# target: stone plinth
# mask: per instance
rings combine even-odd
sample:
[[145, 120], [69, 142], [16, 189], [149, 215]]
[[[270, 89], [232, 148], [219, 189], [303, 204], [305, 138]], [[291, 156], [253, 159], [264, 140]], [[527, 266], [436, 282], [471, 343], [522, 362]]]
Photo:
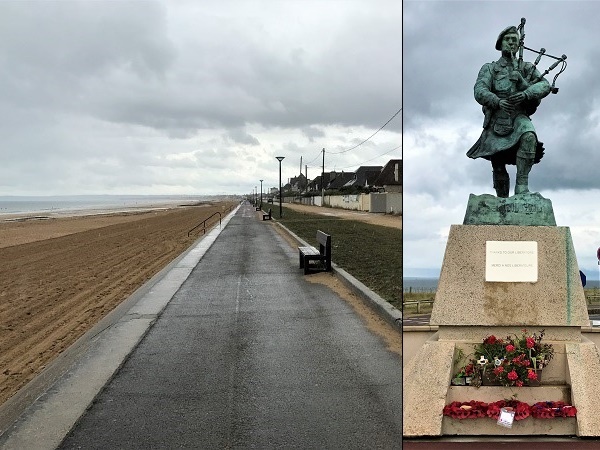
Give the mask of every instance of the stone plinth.
[[[487, 225], [452, 225], [450, 232], [430, 323], [434, 325], [505, 326], [589, 326], [586, 303], [570, 232], [568, 227], [499, 226]], [[485, 282], [486, 254], [486, 241], [536, 241], [538, 248], [538, 282]]]
[[581, 343], [566, 344], [566, 348], [568, 368], [568, 376], [572, 391], [572, 403], [577, 409], [577, 434], [580, 436], [592, 436], [596, 437], [600, 436], [600, 416], [598, 413], [598, 406], [600, 403], [600, 392], [598, 385], [600, 378], [600, 356], [598, 347], [592, 342], [584, 338]]
[[[450, 231], [430, 324], [439, 326], [439, 331], [404, 365], [403, 398], [404, 436], [479, 435], [518, 435], [541, 434], [574, 435], [592, 437], [600, 436], [600, 415], [596, 412], [600, 401], [600, 391], [597, 386], [600, 379], [600, 352], [596, 346], [581, 336], [581, 326], [589, 326], [587, 308], [569, 228], [548, 226], [479, 225], [453, 225]], [[545, 370], [541, 387], [509, 388], [505, 387], [455, 388], [450, 386], [450, 380], [455, 370], [454, 359], [459, 348], [465, 351], [491, 334], [501, 337], [511, 334], [519, 334], [522, 327], [536, 333], [545, 328], [544, 341], [552, 344], [558, 354]], [[482, 419], [457, 421], [442, 416], [443, 406], [453, 401], [493, 401], [514, 396], [529, 402], [567, 400], [578, 409], [577, 418], [547, 420], [527, 419], [509, 430]], [[536, 242], [537, 282], [509, 281], [486, 282], [486, 245], [487, 241]], [[511, 271], [520, 272], [522, 265], [511, 265]]]
[[438, 342], [436, 335], [426, 342], [415, 358], [411, 359], [403, 369], [403, 432], [405, 436], [438, 436], [442, 434], [442, 427], [443, 409], [446, 403], [447, 391], [450, 383], [453, 367], [453, 359], [456, 345], [452, 342]]

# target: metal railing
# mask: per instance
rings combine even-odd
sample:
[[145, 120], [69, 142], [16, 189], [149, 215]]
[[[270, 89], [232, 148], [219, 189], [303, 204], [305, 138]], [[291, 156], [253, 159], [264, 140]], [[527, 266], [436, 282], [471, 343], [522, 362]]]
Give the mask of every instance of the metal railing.
[[205, 233], [206, 229], [206, 223], [209, 219], [218, 214], [219, 216], [219, 227], [221, 224], [221, 213], [218, 211], [217, 211], [207, 218], [202, 222], [188, 231], [187, 236], [189, 237], [191, 232], [193, 231], [201, 226], [203, 226], [203, 233]]

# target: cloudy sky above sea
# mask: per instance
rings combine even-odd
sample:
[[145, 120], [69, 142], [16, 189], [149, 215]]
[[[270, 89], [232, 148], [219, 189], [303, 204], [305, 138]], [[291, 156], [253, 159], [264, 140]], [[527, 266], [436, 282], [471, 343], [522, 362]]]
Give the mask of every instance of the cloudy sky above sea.
[[102, 1], [0, 1], [0, 195], [151, 194], [227, 194], [250, 193], [262, 178], [264, 190], [279, 184], [277, 156], [284, 156], [281, 173], [284, 183], [307, 165], [309, 180], [321, 174], [321, 148], [325, 148], [325, 170], [352, 171], [361, 165], [384, 165], [389, 159], [401, 157], [401, 113], [383, 129], [357, 149], [349, 150], [378, 131], [402, 106], [401, 61], [402, 3], [394, 0], [342, 0]]
[[[473, 99], [473, 87], [479, 70], [484, 63], [497, 60], [500, 54], [494, 47], [497, 36], [506, 26], [519, 24], [522, 17], [526, 17], [525, 46], [538, 50], [543, 47], [551, 55], [567, 55], [568, 68], [557, 79], [558, 94], [546, 97], [532, 119], [546, 150], [543, 160], [531, 170], [529, 188], [552, 200], [557, 225], [570, 227], [580, 268], [593, 278], [598, 278], [596, 250], [600, 245], [600, 87], [596, 66], [600, 66], [600, 49], [597, 43], [600, 2], [590, 1], [405, 1], [403, 21], [403, 101], [404, 216], [403, 227], [405, 276], [437, 276], [441, 267], [450, 224], [462, 224], [469, 194], [494, 194], [490, 163], [482, 159], [472, 160], [465, 155], [481, 134], [483, 117], [481, 106]], [[543, 72], [555, 61], [544, 56], [539, 64]], [[514, 188], [515, 166], [509, 166], [512, 193]], [[525, 50], [524, 59], [533, 62], [537, 55]], [[557, 69], [546, 76], [551, 83]]]

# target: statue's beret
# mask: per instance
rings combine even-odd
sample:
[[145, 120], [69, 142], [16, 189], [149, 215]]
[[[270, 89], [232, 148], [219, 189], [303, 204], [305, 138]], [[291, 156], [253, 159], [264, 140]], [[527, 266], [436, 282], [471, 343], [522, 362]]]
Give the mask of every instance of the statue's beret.
[[496, 50], [500, 50], [502, 49], [501, 44], [502, 40], [505, 35], [509, 33], [518, 34], [517, 28], [514, 26], [510, 26], [506, 28], [505, 28], [499, 35], [496, 42], [495, 48]]

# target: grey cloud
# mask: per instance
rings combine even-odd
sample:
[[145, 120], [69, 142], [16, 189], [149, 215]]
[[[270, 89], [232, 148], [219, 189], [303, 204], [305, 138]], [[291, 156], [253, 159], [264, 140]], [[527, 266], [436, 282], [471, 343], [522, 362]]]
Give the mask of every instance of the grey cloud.
[[245, 130], [238, 128], [230, 130], [227, 134], [227, 138], [236, 143], [247, 145], [256, 146], [260, 145], [260, 142], [255, 137], [250, 135]]
[[[404, 1], [403, 29], [404, 33], [404, 134], [410, 137], [410, 145], [404, 142], [404, 224], [405, 271], [417, 267], [441, 267], [445, 239], [439, 239], [439, 232], [454, 223], [461, 223], [469, 193], [493, 193], [490, 163], [484, 160], [470, 160], [465, 154], [480, 132], [483, 115], [473, 96], [473, 85], [481, 65], [497, 59], [499, 54], [493, 47], [498, 33], [508, 25], [517, 25], [521, 17], [526, 17], [526, 46], [537, 49], [543, 47], [552, 55], [567, 54], [568, 69], [556, 81], [560, 93], [546, 97], [532, 118], [540, 140], [545, 143], [546, 153], [540, 164], [533, 167], [530, 176], [530, 188], [552, 199], [557, 220], [562, 225], [574, 226], [580, 237], [575, 242], [578, 257], [583, 261], [582, 267], [591, 267], [581, 243], [590, 241], [592, 233], [581, 230], [597, 230], [598, 214], [589, 207], [600, 188], [600, 179], [596, 173], [600, 163], [600, 155], [595, 144], [600, 136], [599, 86], [596, 81], [599, 51], [589, 31], [596, 29], [600, 3], [583, 1], [563, 2], [546, 1], [512, 2], [433, 1], [424, 2]], [[539, 66], [543, 71], [554, 61], [544, 57]], [[524, 58], [532, 62], [537, 56], [525, 50]], [[508, 168], [514, 186], [515, 166]], [[546, 77], [552, 82], [556, 70]]]
[[[4, 193], [102, 193], [105, 189], [149, 192], [140, 186], [158, 191], [158, 186], [179, 182], [181, 191], [195, 183], [198, 192], [215, 172], [211, 188], [240, 162], [253, 179], [266, 160], [281, 151], [287, 157], [284, 171], [303, 154], [316, 154], [321, 145], [334, 147], [345, 131], [333, 137], [330, 128], [379, 128], [401, 105], [401, 3], [390, 0], [374, 4], [300, 1], [263, 3], [250, 1], [206, 2], [185, 1], [95, 2], [73, 0], [66, 2], [0, 2], [0, 134], [2, 138], [0, 174]], [[400, 116], [385, 129], [400, 135]]]
[[[532, 178], [539, 189], [576, 187], [587, 188], [600, 186], [592, 168], [600, 166], [600, 155], [595, 149], [590, 135], [598, 119], [595, 109], [600, 95], [594, 61], [598, 61], [598, 51], [589, 44], [585, 23], [593, 26], [594, 11], [600, 12], [600, 4], [573, 2], [574, 8], [561, 3], [548, 2], [557, 15], [543, 18], [539, 16], [539, 2], [520, 2], [518, 11], [507, 11], [504, 3], [488, 2], [475, 4], [471, 2], [407, 2], [405, 4], [404, 48], [405, 80], [404, 125], [407, 132], [423, 133], [432, 121], [447, 121], [473, 122], [473, 130], [480, 131], [482, 115], [480, 107], [473, 98], [473, 85], [478, 71], [482, 64], [496, 59], [500, 55], [493, 47], [497, 34], [512, 21], [516, 26], [521, 16], [527, 17], [526, 42], [534, 48], [544, 46], [550, 54], [568, 54], [568, 68], [558, 79], [559, 94], [546, 97], [533, 119], [540, 140], [546, 143], [547, 153], [541, 163], [532, 170]], [[468, 164], [473, 170], [468, 181], [488, 185], [489, 169], [478, 173], [474, 161], [465, 161], [465, 153], [473, 142], [461, 141], [461, 146], [454, 147], [456, 162], [449, 166], [452, 173]], [[448, 186], [434, 183], [427, 188], [437, 196], [443, 196]], [[545, 57], [539, 67], [544, 71], [553, 61]], [[525, 58], [531, 60], [536, 56], [526, 51]], [[552, 82], [556, 70], [546, 77]], [[410, 159], [411, 149], [404, 149]], [[570, 168], [564, 167], [567, 159]]]
[[307, 127], [302, 128], [302, 133], [308, 138], [310, 142], [314, 142], [315, 138], [320, 138], [325, 136], [325, 134], [322, 130], [317, 127], [311, 126]]
[[36, 2], [33, 8], [31, 3], [4, 2], [0, 6], [2, 27], [0, 25], [0, 57], [4, 70], [0, 72], [0, 79], [8, 94], [5, 98], [20, 107], [39, 105], [53, 109], [62, 108], [75, 109], [85, 107], [81, 103], [105, 92], [90, 92], [87, 86], [98, 87], [93, 82], [116, 73], [125, 72], [134, 76], [138, 83], [149, 77], [161, 78], [173, 62], [175, 55], [173, 46], [166, 36], [165, 11], [157, 3], [146, 3], [142, 9], [134, 3], [114, 2]]

